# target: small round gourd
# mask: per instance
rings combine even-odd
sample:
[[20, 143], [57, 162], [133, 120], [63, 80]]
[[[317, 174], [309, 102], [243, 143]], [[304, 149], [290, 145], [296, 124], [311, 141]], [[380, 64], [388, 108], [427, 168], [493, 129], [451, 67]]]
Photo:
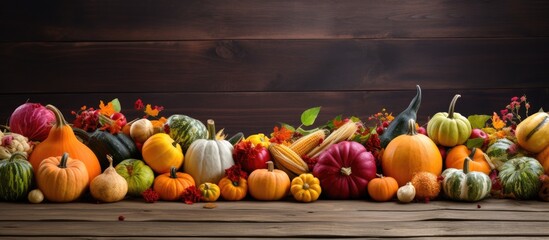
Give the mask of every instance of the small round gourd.
[[397, 191], [397, 198], [400, 202], [404, 203], [408, 203], [414, 200], [415, 196], [416, 193], [415, 188], [411, 182], [409, 182], [403, 186], [400, 187]]
[[206, 182], [199, 185], [199, 190], [201, 193], [201, 200], [207, 202], [213, 202], [217, 200], [220, 196], [220, 190], [219, 186], [213, 183]]
[[376, 201], [383, 202], [391, 200], [395, 196], [397, 192], [399, 187], [397, 182], [394, 178], [390, 177], [386, 177], [382, 175], [378, 175], [378, 177], [371, 180], [368, 184], [368, 192], [371, 198]]
[[40, 203], [44, 200], [44, 196], [40, 189], [35, 189], [29, 192], [27, 197], [29, 202], [32, 203], [36, 204]]
[[428, 135], [436, 144], [448, 147], [452, 147], [460, 144], [464, 144], [470, 136], [472, 131], [471, 125], [468, 119], [460, 114], [454, 111], [455, 105], [460, 95], [456, 94], [452, 100], [450, 104], [448, 112], [440, 112], [435, 114], [429, 121], [427, 127], [427, 131]]
[[150, 137], [155, 133], [154, 127], [150, 120], [144, 118], [136, 121], [131, 124], [130, 131], [130, 135], [133, 140], [139, 143], [143, 143]]
[[240, 177], [238, 181], [233, 181], [228, 177], [224, 177], [219, 181], [218, 185], [220, 189], [221, 196], [226, 200], [231, 201], [236, 201], [244, 199], [246, 196], [248, 191], [248, 187], [247, 180], [244, 178]]
[[118, 174], [113, 166], [113, 159], [110, 155], [106, 155], [110, 165], [104, 172], [93, 179], [90, 185], [90, 192], [93, 197], [97, 200], [108, 203], [112, 202], [116, 202], [122, 200], [126, 195], [128, 191], [128, 186], [127, 182], [124, 177]]
[[411, 181], [414, 187], [416, 192], [415, 199], [422, 200], [432, 200], [436, 198], [440, 194], [441, 188], [440, 184], [438, 180], [437, 176], [429, 172], [417, 172], [413, 177]]
[[473, 161], [467, 156], [464, 161], [462, 170], [454, 168], [448, 168], [442, 173], [443, 179], [443, 190], [446, 196], [452, 200], [472, 202], [479, 201], [487, 197], [490, 192], [492, 185], [490, 177], [485, 173], [477, 171], [470, 171], [470, 163]]
[[308, 173], [303, 173], [293, 179], [291, 183], [290, 191], [295, 199], [300, 202], [306, 202], [304, 203], [312, 202], [316, 201], [319, 197], [322, 191], [319, 179], [312, 174]]

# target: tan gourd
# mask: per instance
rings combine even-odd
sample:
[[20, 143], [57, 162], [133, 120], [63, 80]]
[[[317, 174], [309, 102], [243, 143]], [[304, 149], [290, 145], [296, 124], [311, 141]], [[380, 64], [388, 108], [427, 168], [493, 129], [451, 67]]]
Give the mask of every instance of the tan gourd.
[[107, 154], [107, 158], [109, 161], [110, 167], [106, 168], [104, 172], [93, 179], [90, 185], [90, 191], [92, 196], [97, 200], [104, 202], [116, 202], [122, 200], [126, 195], [128, 190], [128, 186], [127, 182], [123, 177], [118, 174], [112, 164], [113, 160], [111, 156]]
[[151, 121], [145, 118], [136, 121], [131, 124], [130, 131], [130, 135], [133, 140], [139, 143], [143, 143], [150, 137], [155, 133], [154, 127]]

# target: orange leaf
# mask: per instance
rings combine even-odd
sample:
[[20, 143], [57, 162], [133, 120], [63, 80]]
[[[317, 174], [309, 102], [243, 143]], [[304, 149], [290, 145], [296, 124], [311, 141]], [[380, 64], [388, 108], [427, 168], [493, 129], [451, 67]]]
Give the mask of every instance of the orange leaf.
[[502, 129], [506, 125], [494, 111], [493, 113], [492, 120], [492, 124], [494, 128], [500, 130], [498, 129]]
[[100, 107], [99, 111], [100, 113], [106, 116], [110, 116], [116, 112], [115, 110], [112, 102], [109, 102], [106, 106], [102, 100], [100, 102], [99, 109]]
[[147, 104], [144, 112], [148, 115], [154, 117], [158, 116], [159, 112], [159, 109], [157, 108], [153, 109], [151, 106], [151, 104]]

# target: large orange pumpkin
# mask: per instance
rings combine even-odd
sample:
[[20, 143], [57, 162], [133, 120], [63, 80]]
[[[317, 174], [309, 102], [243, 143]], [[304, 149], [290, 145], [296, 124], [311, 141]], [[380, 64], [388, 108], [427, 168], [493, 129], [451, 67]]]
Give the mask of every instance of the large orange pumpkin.
[[168, 134], [162, 133], [157, 133], [147, 139], [144, 144], [142, 149], [142, 153], [144, 161], [158, 174], [169, 173], [172, 166], [179, 169], [182, 164], [184, 160], [184, 156], [180, 145], [171, 138]]
[[89, 177], [86, 167], [83, 162], [69, 157], [69, 154], [65, 153], [62, 156], [50, 157], [43, 160], [38, 168], [36, 176], [38, 187], [49, 201], [56, 202], [70, 202], [76, 200], [85, 192], [89, 185]]
[[31, 163], [36, 174], [40, 164], [43, 160], [50, 157], [61, 156], [66, 152], [73, 158], [82, 161], [85, 165], [88, 173], [89, 181], [90, 182], [101, 173], [101, 167], [98, 159], [92, 150], [84, 144], [78, 140], [73, 131], [59, 110], [52, 105], [45, 106], [55, 114], [56, 122], [51, 129], [47, 138], [36, 146], [30, 155], [29, 162]]
[[490, 161], [488, 156], [480, 149], [476, 148], [469, 150], [466, 145], [460, 145], [453, 147], [447, 155], [445, 162], [446, 168], [450, 168], [463, 169], [464, 161], [468, 156], [472, 161], [469, 162], [469, 171], [475, 171], [482, 172], [489, 175], [492, 169], [493, 169], [488, 161]]
[[170, 201], [174, 201], [180, 199], [184, 191], [189, 187], [195, 185], [195, 181], [189, 174], [181, 172], [177, 172], [177, 167], [171, 167], [170, 172], [162, 174], [156, 177], [153, 188], [159, 195], [161, 200]]
[[290, 180], [288, 176], [285, 172], [281, 170], [275, 169], [272, 161], [268, 161], [268, 169], [257, 169], [252, 172], [248, 178], [248, 182], [249, 192], [252, 197], [258, 200], [272, 201], [273, 200], [279, 200], [285, 197], [289, 193], [290, 185]]
[[430, 138], [422, 134], [417, 134], [415, 128], [415, 120], [409, 119], [408, 134], [401, 135], [395, 138], [390, 142], [385, 149], [382, 158], [383, 175], [395, 178], [401, 187], [411, 180], [415, 173], [425, 171], [432, 173], [438, 176], [442, 171], [442, 158], [437, 146]]

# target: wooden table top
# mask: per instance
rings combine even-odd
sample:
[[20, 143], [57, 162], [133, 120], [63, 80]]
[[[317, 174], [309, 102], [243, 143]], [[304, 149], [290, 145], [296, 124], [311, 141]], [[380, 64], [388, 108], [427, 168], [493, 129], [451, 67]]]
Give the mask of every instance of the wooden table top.
[[379, 203], [363, 200], [322, 200], [312, 203], [298, 203], [291, 200], [271, 202], [251, 201], [240, 201], [236, 202], [218, 201], [213, 209], [205, 208], [206, 203], [197, 203], [190, 205], [180, 202], [166, 202], [146, 203], [141, 200], [126, 200], [115, 203], [105, 204], [82, 202], [61, 204], [49, 203], [36, 204], [0, 202], [0, 239], [25, 239], [37, 237], [51, 239], [103, 239], [107, 238], [130, 239], [212, 238], [352, 238], [357, 237], [380, 238], [398, 237], [403, 238], [427, 238], [434, 239], [486, 237], [532, 238], [549, 236], [549, 203], [538, 201], [523, 201], [500, 199], [488, 199], [477, 203], [467, 203], [444, 201], [432, 201], [428, 203], [401, 204], [396, 202]]

